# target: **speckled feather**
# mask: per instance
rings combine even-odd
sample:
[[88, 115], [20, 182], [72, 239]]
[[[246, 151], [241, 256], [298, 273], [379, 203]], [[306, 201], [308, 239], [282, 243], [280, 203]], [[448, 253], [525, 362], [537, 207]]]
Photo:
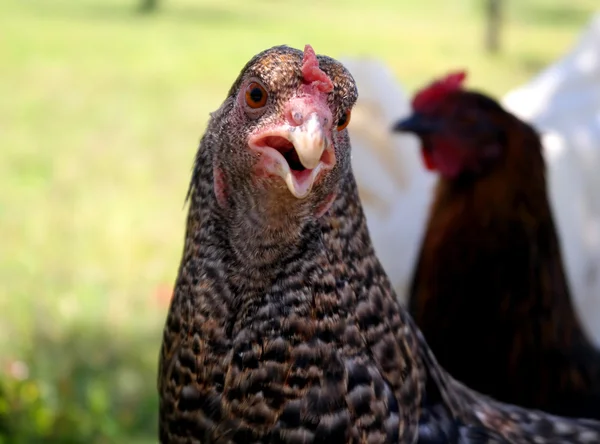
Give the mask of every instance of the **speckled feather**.
[[[337, 282], [323, 244], [324, 236], [317, 220], [294, 213], [303, 223], [287, 222], [300, 233], [284, 233], [295, 241], [281, 246], [282, 241], [242, 231], [234, 215], [224, 214], [213, 198], [213, 149], [231, 136], [218, 122], [228, 110], [242, 80], [248, 77], [259, 77], [273, 96], [285, 101], [298, 82], [302, 53], [282, 46], [258, 55], [244, 68], [221, 109], [214, 114], [199, 149], [190, 194], [191, 203], [184, 252], [174, 296], [165, 328], [159, 379], [162, 442], [357, 442], [382, 442], [411, 441], [416, 432], [418, 397], [411, 381], [418, 381], [417, 369], [401, 346], [406, 341], [392, 334], [402, 326], [401, 319], [374, 317], [378, 312], [364, 298], [359, 301], [348, 282]], [[356, 88], [351, 77], [341, 65], [328, 58], [319, 57], [321, 68], [335, 81], [330, 106], [340, 114], [356, 101]], [[349, 151], [336, 150], [338, 177], [347, 175], [349, 168]], [[386, 300], [374, 281], [372, 299], [382, 305], [378, 309], [395, 308], [392, 300]], [[347, 132], [339, 136], [339, 144], [348, 145]], [[401, 412], [396, 399], [406, 398]], [[394, 365], [388, 365], [384, 356], [394, 360]], [[323, 183], [321, 189], [338, 185]], [[234, 208], [236, 196], [230, 193]]]
[[[349, 139], [346, 131], [335, 134], [336, 167], [315, 186], [310, 198], [298, 203], [283, 186], [273, 190], [272, 205], [263, 207], [266, 197], [251, 193], [257, 183], [248, 180], [247, 164], [254, 160], [242, 144], [248, 130], [237, 129], [232, 116], [236, 94], [243, 82], [252, 77], [260, 78], [277, 102], [272, 105], [273, 112], [252, 124], [257, 125], [276, 118], [279, 105], [299, 83], [302, 51], [277, 46], [254, 57], [242, 71], [221, 108], [213, 114], [199, 148], [189, 194], [190, 203], [184, 249], [173, 298], [165, 326], [160, 357], [158, 385], [160, 399], [159, 434], [161, 443], [414, 443], [418, 438], [420, 410], [429, 373], [442, 389], [438, 407], [458, 433], [450, 440], [441, 436], [425, 442], [455, 442], [477, 444], [508, 441], [499, 438], [508, 431], [503, 424], [494, 429], [497, 419], [514, 412], [512, 408], [499, 406], [455, 384], [436, 364], [421, 336], [397, 302], [388, 279], [374, 253], [350, 167]], [[320, 66], [335, 83], [328, 102], [337, 119], [356, 101], [356, 87], [349, 73], [336, 61], [319, 55]], [[227, 189], [225, 206], [218, 204], [214, 190], [213, 168], [222, 168]], [[330, 210], [318, 220], [312, 214], [332, 190], [338, 194]], [[480, 418], [468, 410], [467, 404], [488, 408]], [[600, 430], [594, 422], [589, 430]], [[571, 440], [550, 442], [585, 442]]]

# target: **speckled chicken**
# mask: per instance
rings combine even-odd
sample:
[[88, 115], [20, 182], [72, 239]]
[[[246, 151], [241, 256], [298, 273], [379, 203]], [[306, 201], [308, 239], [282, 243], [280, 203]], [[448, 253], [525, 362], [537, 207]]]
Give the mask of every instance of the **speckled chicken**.
[[586, 436], [597, 437], [600, 423], [562, 420], [501, 405], [474, 393], [451, 379], [436, 363], [419, 332], [399, 305], [372, 247], [350, 166], [350, 145], [346, 128], [357, 93], [352, 77], [339, 62], [316, 54], [308, 44], [303, 52], [280, 45], [260, 53], [246, 64], [221, 107], [213, 113], [197, 154], [189, 195], [190, 205], [183, 256], [165, 328], [159, 366], [159, 435], [161, 443], [417, 443], [525, 443], [544, 436], [547, 443], [583, 443]]
[[457, 72], [433, 82], [414, 95], [412, 115], [396, 124], [396, 129], [417, 134], [422, 139], [422, 152], [425, 165], [439, 175], [434, 200], [410, 290], [408, 308], [442, 366], [456, 378], [472, 388], [502, 401], [572, 417], [600, 418], [600, 353], [585, 336], [573, 307], [546, 185], [546, 172], [540, 138], [533, 128], [505, 110], [489, 96], [462, 88], [465, 72]]

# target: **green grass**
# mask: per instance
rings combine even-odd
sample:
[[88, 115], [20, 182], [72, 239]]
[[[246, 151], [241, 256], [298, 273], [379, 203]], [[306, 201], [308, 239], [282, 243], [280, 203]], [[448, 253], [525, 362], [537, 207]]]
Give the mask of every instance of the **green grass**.
[[[499, 95], [522, 83], [571, 47], [597, 0], [526, 0], [507, 3], [502, 53], [491, 57], [482, 51], [482, 1], [469, 0], [327, 0], [307, 2], [264, 0], [168, 0], [153, 14], [137, 15], [135, 2], [112, 0], [5, 0], [0, 3], [0, 233], [0, 351], [0, 443], [41, 442], [69, 443], [156, 442], [155, 369], [166, 305], [157, 302], [156, 292], [173, 284], [181, 251], [185, 212], [183, 204], [194, 152], [210, 112], [218, 107], [243, 64], [257, 51], [282, 43], [301, 48], [308, 41], [320, 52], [336, 57], [370, 55], [382, 58], [410, 91], [449, 69], [465, 66], [470, 70], [469, 84]], [[29, 377], [22, 382], [9, 374], [19, 360], [28, 365]]]

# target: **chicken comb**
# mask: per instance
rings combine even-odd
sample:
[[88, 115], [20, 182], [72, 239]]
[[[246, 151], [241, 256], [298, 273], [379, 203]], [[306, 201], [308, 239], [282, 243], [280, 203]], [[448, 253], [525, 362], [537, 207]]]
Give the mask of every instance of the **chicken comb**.
[[440, 79], [432, 83], [418, 92], [413, 99], [412, 104], [414, 110], [421, 111], [443, 100], [451, 92], [460, 90], [467, 75], [466, 70], [459, 70], [461, 71], [452, 72]]
[[333, 89], [333, 83], [329, 76], [319, 68], [319, 62], [311, 45], [307, 44], [304, 49], [302, 68], [302, 76], [305, 83], [317, 88], [320, 92], [327, 93], [331, 92]]

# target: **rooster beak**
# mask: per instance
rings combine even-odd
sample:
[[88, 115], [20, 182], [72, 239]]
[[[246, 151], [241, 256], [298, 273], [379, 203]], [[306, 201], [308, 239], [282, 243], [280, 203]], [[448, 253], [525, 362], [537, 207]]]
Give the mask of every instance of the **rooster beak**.
[[290, 128], [289, 139], [295, 147], [299, 159], [302, 165], [307, 169], [313, 169], [318, 166], [322, 158], [323, 153], [327, 148], [329, 143], [324, 130], [317, 113], [313, 113], [308, 118], [301, 126]]
[[[258, 132], [250, 136], [249, 143], [250, 148], [261, 153], [261, 167], [271, 174], [282, 178], [292, 195], [300, 199], [307, 197], [320, 175], [325, 171], [330, 170], [334, 167], [336, 160], [335, 151], [331, 141], [327, 134], [327, 126], [322, 123], [319, 113], [313, 112], [298, 126], [286, 123], [281, 126]], [[290, 145], [273, 144], [272, 137], [286, 140]], [[293, 151], [296, 156], [296, 164], [288, 162], [287, 156]], [[298, 169], [298, 163], [303, 167]]]
[[392, 127], [392, 131], [397, 132], [410, 132], [418, 135], [423, 134], [429, 134], [438, 130], [440, 126], [438, 122], [433, 119], [418, 113], [415, 113], [406, 118], [396, 122]]

